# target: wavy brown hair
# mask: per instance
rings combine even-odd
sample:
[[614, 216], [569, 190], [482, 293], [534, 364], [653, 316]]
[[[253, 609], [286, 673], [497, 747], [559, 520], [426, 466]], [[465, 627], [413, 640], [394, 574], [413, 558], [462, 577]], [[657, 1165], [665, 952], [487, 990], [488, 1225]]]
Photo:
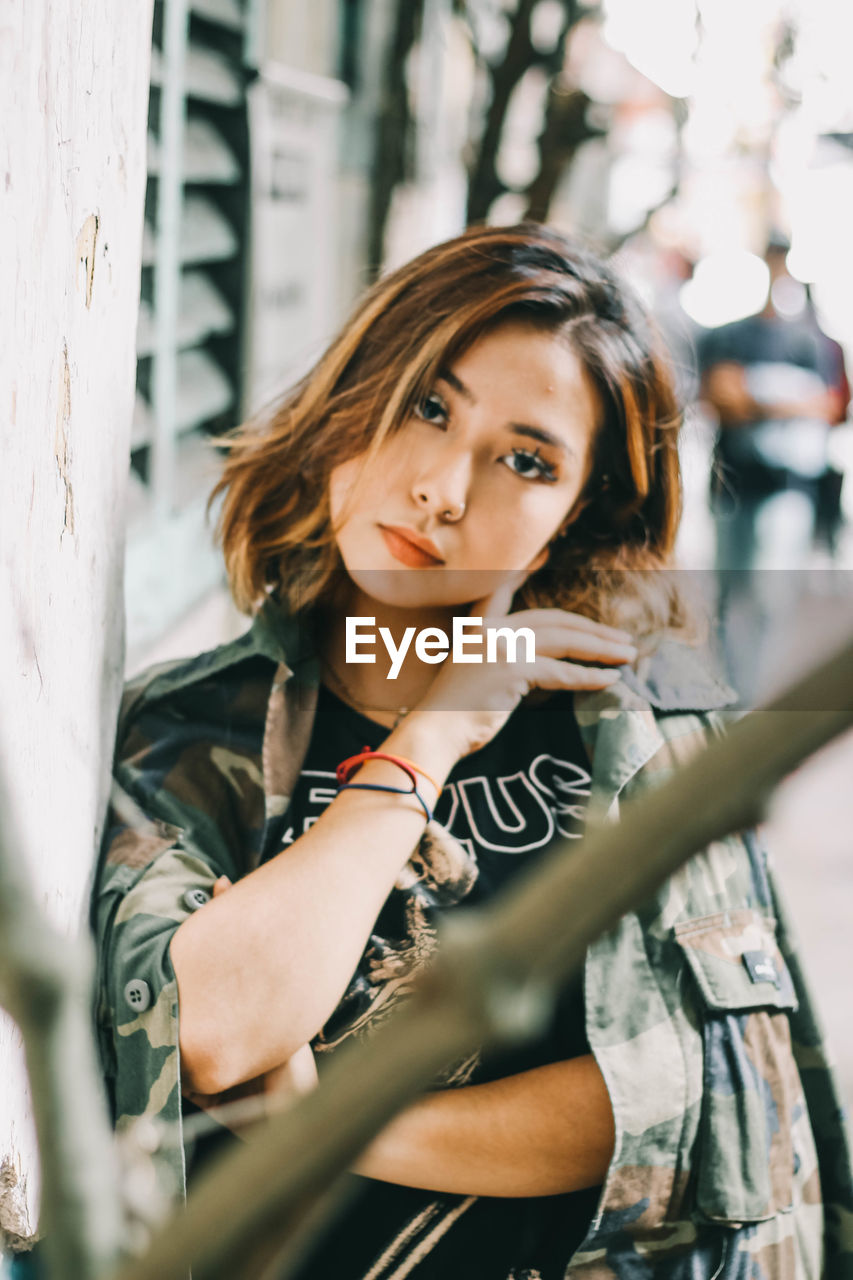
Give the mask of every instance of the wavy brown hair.
[[630, 626], [637, 635], [684, 627], [685, 614], [668, 568], [682, 507], [677, 438], [680, 416], [666, 356], [647, 313], [616, 273], [585, 246], [538, 223], [510, 227], [476, 227], [426, 252], [378, 282], [363, 298], [331, 346], [299, 384], [259, 420], [245, 424], [228, 438], [224, 471], [210, 499], [224, 495], [218, 526], [234, 599], [242, 610], [253, 613], [273, 590], [291, 613], [330, 599], [335, 572], [342, 567], [331, 524], [328, 497], [330, 472], [343, 461], [378, 448], [385, 436], [401, 426], [441, 372], [479, 337], [506, 320], [522, 321], [566, 339], [596, 385], [603, 411], [591, 470], [576, 519], [551, 545], [548, 562], [521, 589], [516, 605], [569, 607], [599, 620]]

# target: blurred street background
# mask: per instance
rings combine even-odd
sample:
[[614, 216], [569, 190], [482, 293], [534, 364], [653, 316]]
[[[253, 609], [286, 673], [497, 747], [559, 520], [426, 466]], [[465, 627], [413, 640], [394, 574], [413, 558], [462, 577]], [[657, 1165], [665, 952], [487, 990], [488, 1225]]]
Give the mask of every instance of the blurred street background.
[[[383, 271], [475, 221], [545, 220], [585, 237], [614, 260], [653, 310], [671, 350], [687, 418], [682, 441], [687, 499], [678, 560], [713, 618], [712, 643], [747, 707], [813, 662], [853, 630], [853, 438], [847, 372], [853, 353], [853, 75], [853, 9], [823, 0], [255, 0], [156, 0], [151, 68], [148, 170], [126, 568], [128, 670], [214, 646], [246, 625], [230, 607], [204, 506], [217, 468], [216, 437], [268, 404], [316, 358], [360, 291]], [[781, 790], [767, 825], [849, 1094], [853, 1098], [853, 1036], [848, 919], [853, 909], [853, 741], [846, 740], [812, 762]]]

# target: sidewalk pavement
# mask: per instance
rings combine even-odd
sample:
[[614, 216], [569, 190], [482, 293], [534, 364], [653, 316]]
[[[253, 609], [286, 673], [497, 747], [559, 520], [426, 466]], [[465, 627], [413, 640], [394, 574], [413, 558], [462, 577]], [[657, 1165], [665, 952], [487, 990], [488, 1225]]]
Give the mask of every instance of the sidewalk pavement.
[[774, 799], [765, 832], [792, 921], [801, 945], [804, 966], [835, 1057], [846, 1104], [853, 1107], [853, 871], [853, 733], [847, 734], [809, 760], [779, 788]]

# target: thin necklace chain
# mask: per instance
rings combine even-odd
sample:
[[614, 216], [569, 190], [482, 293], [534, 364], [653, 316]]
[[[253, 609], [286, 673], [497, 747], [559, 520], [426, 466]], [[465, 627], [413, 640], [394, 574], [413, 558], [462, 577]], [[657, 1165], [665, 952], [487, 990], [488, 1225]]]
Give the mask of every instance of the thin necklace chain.
[[407, 707], [391, 708], [375, 704], [370, 704], [358, 698], [351, 690], [328, 658], [323, 658], [323, 664], [342, 694], [345, 700], [353, 704], [357, 710], [379, 712], [383, 714], [395, 717], [391, 727], [395, 728], [411, 708]]

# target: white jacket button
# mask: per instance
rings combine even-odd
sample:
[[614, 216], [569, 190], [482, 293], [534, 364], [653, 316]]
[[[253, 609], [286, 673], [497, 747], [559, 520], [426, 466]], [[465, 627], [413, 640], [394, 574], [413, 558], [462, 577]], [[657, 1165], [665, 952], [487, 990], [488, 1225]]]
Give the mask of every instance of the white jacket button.
[[183, 902], [185, 907], [191, 911], [196, 911], [208, 903], [211, 899], [211, 895], [205, 890], [199, 887], [195, 887], [186, 890], [183, 895]]
[[137, 1013], [145, 1012], [151, 1006], [151, 992], [149, 986], [143, 979], [133, 979], [126, 984], [124, 990], [124, 997], [127, 1004]]

